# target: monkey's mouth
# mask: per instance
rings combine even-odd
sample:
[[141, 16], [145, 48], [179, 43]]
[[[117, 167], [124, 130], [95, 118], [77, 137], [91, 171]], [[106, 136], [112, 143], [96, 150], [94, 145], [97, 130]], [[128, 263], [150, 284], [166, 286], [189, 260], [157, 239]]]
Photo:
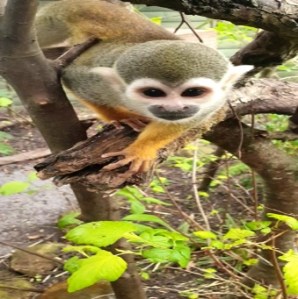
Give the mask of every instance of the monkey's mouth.
[[196, 106], [190, 106], [186, 107], [182, 110], [174, 111], [168, 111], [164, 108], [160, 106], [156, 106], [154, 105], [150, 107], [149, 106], [149, 111], [156, 117], [162, 119], [171, 121], [180, 120], [192, 117], [199, 111], [199, 108]]

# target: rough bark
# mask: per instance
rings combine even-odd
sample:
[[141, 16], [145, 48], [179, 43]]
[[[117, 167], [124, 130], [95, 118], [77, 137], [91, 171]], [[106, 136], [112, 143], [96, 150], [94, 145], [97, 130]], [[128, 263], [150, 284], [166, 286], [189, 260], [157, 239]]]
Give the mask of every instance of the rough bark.
[[181, 0], [130, 0], [131, 3], [136, 4], [143, 4], [161, 6], [182, 11], [188, 14], [199, 15], [215, 19], [227, 20], [239, 25], [246, 25], [274, 32], [283, 36], [297, 38], [298, 26], [298, 5], [293, 1], [286, 1], [264, 0], [255, 1], [251, 0]]
[[231, 62], [236, 65], [246, 64], [256, 66], [254, 72], [258, 72], [260, 70], [265, 67], [270, 67], [279, 65], [292, 58], [297, 55], [298, 47], [298, 32], [296, 37], [286, 37], [281, 34], [275, 32], [263, 31], [257, 35], [253, 41], [241, 49], [231, 57]]

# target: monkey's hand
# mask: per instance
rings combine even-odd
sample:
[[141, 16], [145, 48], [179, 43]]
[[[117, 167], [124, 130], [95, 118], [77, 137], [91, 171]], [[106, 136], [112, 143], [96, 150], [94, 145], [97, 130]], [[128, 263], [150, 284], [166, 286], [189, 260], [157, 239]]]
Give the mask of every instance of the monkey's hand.
[[137, 132], [141, 132], [146, 126], [150, 121], [149, 119], [144, 117], [145, 118], [133, 118], [129, 119], [115, 120], [110, 123], [117, 129], [121, 129], [123, 128], [123, 124], [128, 126]]
[[173, 141], [181, 135], [185, 130], [181, 125], [158, 123], [160, 122], [151, 122], [145, 128], [134, 142], [126, 148], [122, 150], [117, 152], [113, 152], [102, 155], [102, 157], [110, 157], [123, 156], [123, 159], [116, 162], [108, 165], [103, 168], [103, 170], [110, 171], [121, 167], [130, 164], [129, 170], [122, 176], [128, 177], [134, 174], [141, 172], [148, 172], [153, 165], [158, 155], [158, 151], [163, 148], [168, 144]]
[[101, 156], [104, 158], [109, 157], [123, 156], [123, 159], [116, 162], [108, 165], [102, 169], [106, 171], [110, 171], [121, 167], [130, 164], [128, 171], [122, 174], [123, 177], [128, 177], [137, 173], [149, 171], [153, 165], [156, 159], [157, 155], [156, 151], [151, 149], [149, 151], [145, 148], [136, 148], [133, 143], [132, 145], [128, 147], [121, 151], [108, 153]]

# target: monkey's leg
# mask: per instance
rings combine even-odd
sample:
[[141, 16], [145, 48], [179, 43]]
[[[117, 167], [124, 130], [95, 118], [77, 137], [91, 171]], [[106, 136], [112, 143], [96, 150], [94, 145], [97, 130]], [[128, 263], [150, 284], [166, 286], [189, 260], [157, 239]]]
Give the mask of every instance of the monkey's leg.
[[121, 167], [130, 163], [130, 167], [128, 171], [124, 174], [125, 178], [135, 173], [148, 171], [153, 165], [157, 157], [158, 151], [182, 135], [185, 130], [183, 126], [179, 125], [167, 124], [155, 122], [150, 123], [138, 137], [136, 141], [121, 151], [108, 153], [103, 155], [103, 157], [123, 156], [123, 159], [111, 164], [107, 165], [102, 169], [109, 171]]

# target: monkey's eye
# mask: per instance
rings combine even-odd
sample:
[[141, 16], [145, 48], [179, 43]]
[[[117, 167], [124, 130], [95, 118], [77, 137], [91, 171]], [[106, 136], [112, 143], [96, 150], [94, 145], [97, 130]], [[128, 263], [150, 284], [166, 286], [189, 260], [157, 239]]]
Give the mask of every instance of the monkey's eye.
[[186, 97], [196, 97], [200, 96], [208, 91], [207, 90], [207, 89], [200, 87], [191, 87], [193, 88], [188, 88], [183, 91], [181, 95], [181, 96]]
[[150, 97], [166, 97], [166, 93], [162, 90], [157, 88], [144, 88], [146, 89], [142, 89], [142, 92], [145, 96]]

